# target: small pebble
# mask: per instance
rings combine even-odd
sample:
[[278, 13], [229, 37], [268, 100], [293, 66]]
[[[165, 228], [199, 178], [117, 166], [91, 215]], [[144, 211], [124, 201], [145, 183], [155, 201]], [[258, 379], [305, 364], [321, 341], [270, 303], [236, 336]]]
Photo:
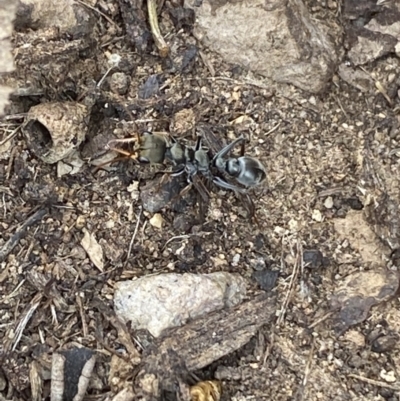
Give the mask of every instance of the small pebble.
[[333, 207], [333, 198], [330, 196], [326, 198], [324, 204], [325, 208], [330, 209]]
[[384, 380], [389, 383], [393, 383], [397, 381], [397, 379], [395, 373], [392, 371], [387, 372], [384, 370], [383, 369], [380, 373], [380, 377]]
[[77, 229], [81, 229], [85, 226], [86, 220], [84, 216], [81, 215], [77, 217], [76, 222], [76, 227]]
[[152, 226], [156, 228], [161, 229], [163, 224], [163, 219], [161, 214], [160, 213], [156, 213], [149, 221]]
[[303, 253], [303, 260], [305, 267], [308, 267], [313, 269], [318, 268], [322, 266], [324, 261], [323, 259], [323, 255], [319, 250], [313, 249], [309, 249], [311, 250], [304, 250]]
[[279, 271], [277, 270], [262, 270], [260, 271], [255, 271], [253, 274], [254, 279], [256, 280], [259, 285], [261, 289], [267, 292], [271, 291], [276, 285], [276, 281], [277, 281], [279, 275]]
[[232, 264], [233, 266], [237, 266], [240, 260], [240, 254], [235, 254], [232, 260]]
[[316, 209], [314, 209], [312, 215], [312, 219], [318, 222], [322, 222], [323, 218], [323, 217], [320, 211]]
[[373, 352], [380, 353], [388, 352], [392, 350], [397, 344], [399, 339], [398, 336], [394, 336], [386, 335], [388, 336], [383, 336], [379, 337], [373, 341], [371, 345], [371, 349]]
[[129, 86], [129, 80], [126, 74], [125, 74], [121, 72], [116, 72], [110, 76], [110, 88], [112, 92], [121, 95], [123, 95], [127, 93]]

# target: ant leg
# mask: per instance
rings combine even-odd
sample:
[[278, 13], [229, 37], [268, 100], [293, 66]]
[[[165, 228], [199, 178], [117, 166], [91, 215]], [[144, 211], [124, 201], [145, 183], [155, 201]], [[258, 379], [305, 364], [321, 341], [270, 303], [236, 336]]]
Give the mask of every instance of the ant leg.
[[179, 199], [184, 196], [188, 193], [189, 193], [193, 186], [193, 185], [194, 184], [190, 183], [182, 189], [177, 195], [173, 196], [173, 198], [169, 200], [167, 204], [172, 204], [176, 202]]
[[245, 140], [244, 136], [240, 136], [240, 137], [236, 139], [231, 143], [226, 146], [221, 150], [213, 157], [212, 164], [215, 164], [216, 160], [224, 158], [237, 144], [245, 142]]
[[248, 213], [248, 217], [252, 220], [254, 221], [254, 223], [259, 227], [257, 228], [261, 228], [261, 226], [259, 220], [257, 219], [255, 206], [253, 201], [249, 194], [246, 194], [247, 199], [246, 200], [246, 208]]
[[206, 186], [201, 177], [197, 174], [194, 174], [190, 179], [197, 192], [200, 196], [203, 201], [207, 203], [209, 202], [210, 198], [210, 194]]
[[184, 196], [189, 193], [193, 186], [193, 183], [189, 183], [187, 186], [182, 189], [178, 195], [179, 198]]
[[242, 158], [245, 154], [245, 142], [244, 140], [241, 144], [240, 158], [241, 156]]
[[140, 144], [140, 135], [137, 133], [135, 133], [135, 136], [130, 138], [118, 139], [114, 139], [109, 141], [106, 146], [106, 149], [111, 150], [130, 158], [134, 160], [137, 160], [139, 156], [139, 152], [129, 152], [120, 148], [114, 147], [114, 144], [119, 144], [135, 142], [139, 144]]
[[159, 191], [163, 185], [167, 182], [169, 176], [170, 177], [176, 177], [181, 175], [185, 172], [184, 168], [182, 168], [176, 172], [172, 171], [168, 171], [164, 170], [159, 171], [155, 174], [163, 174], [158, 184], [157, 191]]
[[214, 177], [213, 182], [216, 185], [224, 189], [232, 190], [233, 191], [238, 193], [245, 194], [247, 193], [247, 190], [244, 188], [239, 187], [235, 185], [231, 184], [224, 180], [219, 177]]
[[115, 142], [132, 142], [133, 138], [127, 138], [127, 140], [122, 139], [109, 141], [107, 145], [106, 146], [108, 150], [114, 151], [122, 155], [111, 160], [103, 163], [99, 165], [95, 168], [94, 172], [96, 172], [105, 166], [116, 162], [124, 160], [128, 158], [133, 159], [131, 160], [137, 161], [139, 156], [138, 152], [129, 152], [119, 148], [115, 148], [110, 146], [110, 143]]
[[135, 159], [138, 157], [133, 157], [131, 156], [137, 156], [137, 153], [132, 154], [132, 153], [119, 148], [109, 147], [108, 149], [112, 151], [114, 151], [125, 156], [129, 158], [130, 156]]
[[185, 167], [183, 166], [181, 167], [175, 171], [166, 172], [169, 174], [173, 176], [174, 177], [181, 176], [185, 171]]
[[242, 199], [243, 204], [244, 204], [246, 209], [247, 209], [249, 219], [250, 218], [255, 218], [255, 207], [254, 203], [252, 199], [248, 193], [245, 193]]
[[196, 144], [195, 147], [195, 151], [197, 151], [201, 149], [202, 147], [202, 137], [199, 135], [197, 138]]

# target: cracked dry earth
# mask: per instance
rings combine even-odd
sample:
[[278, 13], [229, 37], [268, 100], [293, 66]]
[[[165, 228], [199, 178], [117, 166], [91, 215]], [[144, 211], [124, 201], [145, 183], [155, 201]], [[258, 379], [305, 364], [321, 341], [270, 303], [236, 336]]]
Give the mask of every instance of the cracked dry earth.
[[[245, 72], [225, 64], [204, 49], [204, 55], [218, 72], [218, 78], [212, 78], [202, 58], [198, 58], [187, 72], [180, 74], [165, 73], [159, 57], [133, 54], [126, 42], [117, 40], [103, 49], [111, 53], [126, 53], [137, 67], [128, 94], [117, 98], [105, 87], [89, 125], [90, 137], [127, 136], [133, 130], [167, 131], [191, 120], [194, 125], [206, 122], [225, 143], [243, 133], [248, 139], [247, 153], [262, 160], [267, 169], [267, 183], [253, 194], [258, 224], [249, 221], [243, 206], [230, 192], [214, 192], [205, 221], [201, 226], [197, 220], [197, 207], [190, 197], [179, 206], [167, 205], [162, 211], [163, 225], [158, 228], [149, 223], [154, 214], [142, 210], [135, 183], [139, 182], [139, 190], [155, 178], [151, 168], [126, 161], [96, 172], [88, 162], [75, 174], [58, 177], [56, 166], [43, 163], [29, 150], [21, 133], [0, 146], [0, 249], [30, 216], [42, 208], [47, 213], [32, 225], [0, 266], [0, 350], [7, 346], [10, 351], [0, 367], [0, 399], [29, 400], [31, 371], [49, 368], [52, 351], [66, 344], [80, 344], [98, 351], [98, 358], [86, 399], [106, 399], [112, 395], [109, 382], [111, 350], [119, 347], [116, 331], [104, 318], [97, 305], [99, 300], [112, 308], [113, 287], [116, 281], [162, 272], [183, 272], [206, 273], [218, 271], [236, 272], [247, 278], [252, 285], [247, 297], [260, 290], [253, 274], [264, 269], [278, 270], [277, 293], [277, 320], [265, 325], [256, 337], [240, 350], [221, 359], [196, 374], [201, 379], [220, 378], [223, 389], [222, 400], [398, 400], [400, 393], [400, 349], [397, 341], [379, 353], [372, 343], [379, 333], [398, 333], [400, 321], [398, 298], [373, 307], [365, 321], [338, 335], [334, 331], [329, 300], [345, 277], [351, 273], [381, 267], [397, 270], [388, 250], [375, 234], [377, 228], [365, 218], [364, 207], [368, 201], [365, 160], [386, 179], [386, 189], [393, 194], [398, 187], [399, 143], [398, 124], [399, 100], [391, 107], [380, 93], [365, 95], [336, 78], [326, 95], [308, 95], [290, 86], [275, 90], [248, 82]], [[138, 88], [154, 73], [161, 74], [164, 80], [159, 98], [145, 103], [137, 99]], [[86, 230], [94, 236], [104, 252], [104, 269], [99, 272], [80, 244]], [[399, 59], [388, 57], [378, 62], [371, 73], [382, 82], [400, 71]], [[325, 256], [324, 262], [312, 268], [298, 265], [306, 249], [317, 249]], [[43, 98], [14, 99], [13, 112], [25, 112], [34, 104], [48, 100]], [[12, 335], [29, 309], [32, 313], [18, 341]], [[4, 119], [1, 125], [3, 139], [21, 122]], [[130, 122], [120, 105], [132, 106], [134, 123]], [[98, 57], [98, 70], [107, 71], [104, 54]], [[57, 289], [60, 299], [50, 296], [48, 285]], [[190, 37], [177, 33], [182, 43], [190, 43]], [[351, 221], [346, 226], [337, 221]], [[190, 134], [185, 140], [194, 141]]]

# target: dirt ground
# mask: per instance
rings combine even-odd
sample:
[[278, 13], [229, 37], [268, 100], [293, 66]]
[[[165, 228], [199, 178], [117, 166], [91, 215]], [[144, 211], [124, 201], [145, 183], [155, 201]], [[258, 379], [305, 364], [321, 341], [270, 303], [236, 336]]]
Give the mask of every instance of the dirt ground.
[[[50, 364], [52, 351], [67, 344], [81, 344], [98, 352], [98, 358], [86, 399], [104, 400], [118, 390], [109, 385], [111, 351], [119, 348], [115, 328], [106, 321], [98, 305], [99, 300], [111, 308], [114, 282], [161, 272], [183, 272], [206, 273], [218, 271], [236, 272], [247, 278], [251, 284], [248, 297], [261, 290], [254, 273], [267, 269], [280, 271], [276, 286], [278, 320], [266, 325], [249, 344], [195, 374], [201, 379], [220, 378], [223, 390], [222, 400], [400, 400], [400, 349], [396, 340], [382, 352], [377, 352], [372, 343], [380, 334], [393, 335], [399, 332], [400, 312], [397, 298], [374, 307], [363, 322], [338, 335], [334, 331], [329, 299], [346, 275], [378, 267], [396, 269], [389, 257], [391, 251], [369, 232], [377, 229], [365, 217], [363, 208], [366, 201], [364, 160], [366, 148], [374, 165], [398, 175], [399, 153], [398, 119], [399, 98], [391, 106], [380, 92], [364, 94], [335, 77], [329, 89], [324, 95], [310, 95], [292, 87], [271, 88], [256, 81], [239, 67], [226, 64], [205, 49], [182, 70], [177, 69], [178, 61], [166, 62], [154, 51], [141, 55], [133, 51], [124, 34], [120, 17], [111, 13], [109, 19], [95, 13], [97, 19], [93, 36], [99, 43], [94, 58], [75, 66], [73, 90], [59, 92], [43, 78], [41, 95], [15, 98], [8, 114], [14, 116], [41, 102], [83, 98], [108, 70], [107, 57], [112, 53], [120, 55], [129, 67], [120, 67], [131, 79], [128, 93], [120, 96], [112, 92], [106, 79], [93, 107], [86, 140], [79, 148], [86, 159], [98, 156], [92, 148], [97, 139], [102, 144], [113, 136], [126, 137], [133, 131], [153, 130], [179, 133], [179, 125], [207, 123], [225, 143], [243, 133], [249, 139], [246, 153], [259, 158], [266, 166], [267, 182], [253, 194], [258, 224], [249, 221], [244, 207], [233, 194], [221, 190], [213, 193], [206, 220], [201, 226], [197, 220], [197, 205], [189, 198], [185, 206], [168, 205], [162, 211], [163, 225], [160, 229], [148, 223], [154, 214], [145, 211], [132, 183], [139, 182], [139, 190], [155, 178], [151, 168], [124, 161], [105, 170], [95, 171], [93, 165], [85, 163], [78, 173], [57, 177], [57, 166], [43, 163], [30, 150], [21, 132], [8, 141], [2, 142], [23, 121], [16, 116], [3, 119], [0, 128], [0, 249], [30, 216], [42, 209], [47, 213], [33, 224], [0, 266], [0, 354], [30, 307], [32, 313], [15, 348], [3, 360], [0, 370], [0, 400], [30, 400], [32, 372]], [[190, 46], [201, 46], [184, 30], [176, 31], [166, 12], [162, 14], [163, 28], [182, 57]], [[94, 235], [106, 255], [103, 272], [94, 266], [81, 245], [84, 229]], [[400, 74], [400, 59], [388, 56], [368, 69], [383, 84], [391, 74]], [[160, 77], [160, 93], [146, 100], [137, 98], [139, 89], [152, 73]], [[324, 256], [324, 261], [313, 268], [298, 266], [306, 249], [318, 249]], [[369, 234], [354, 242], [347, 230], [338, 228], [337, 221], [345, 221], [351, 215], [351, 227]], [[57, 290], [57, 300], [40, 278]], [[64, 303], [64, 313], [58, 311], [56, 302]], [[43, 380], [44, 397], [48, 391], [48, 381]], [[193, 130], [183, 140], [193, 141]], [[214, 78], [210, 72], [210, 63], [216, 72]]]

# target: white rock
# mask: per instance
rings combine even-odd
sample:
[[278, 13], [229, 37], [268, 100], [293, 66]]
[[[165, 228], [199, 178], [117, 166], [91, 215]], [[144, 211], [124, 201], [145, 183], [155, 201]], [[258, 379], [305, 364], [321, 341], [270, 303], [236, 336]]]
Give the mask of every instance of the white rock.
[[324, 204], [324, 205], [327, 209], [331, 209], [333, 206], [333, 198], [330, 196], [329, 196], [325, 199]]
[[400, 40], [395, 47], [395, 52], [396, 56], [400, 58]]
[[117, 315], [125, 322], [131, 321], [132, 329], [147, 329], [153, 336], [158, 337], [164, 329], [183, 325], [189, 320], [217, 310], [239, 304], [242, 300], [246, 293], [246, 280], [239, 275], [222, 272], [207, 274], [193, 274], [189, 273], [181, 274], [170, 273], [144, 277], [136, 280], [116, 283], [116, 290], [114, 296], [114, 307]]
[[322, 222], [323, 218], [322, 214], [318, 209], [314, 209], [312, 215], [312, 219], [318, 222]]
[[393, 383], [397, 381], [395, 373], [392, 371], [386, 372], [383, 368], [380, 373], [380, 377], [384, 380], [389, 383]]

